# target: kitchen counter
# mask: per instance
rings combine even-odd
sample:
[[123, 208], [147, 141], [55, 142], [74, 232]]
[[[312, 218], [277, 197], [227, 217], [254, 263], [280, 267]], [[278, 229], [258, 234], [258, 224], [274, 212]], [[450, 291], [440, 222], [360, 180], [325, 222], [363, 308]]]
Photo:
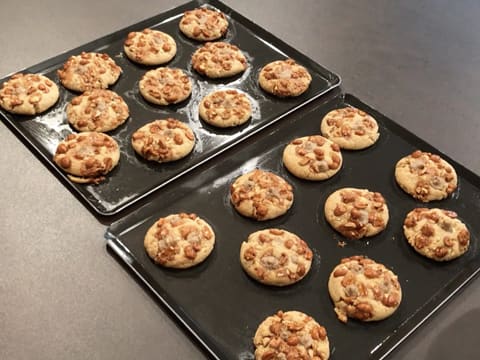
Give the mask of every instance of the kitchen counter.
[[[0, 257], [0, 359], [16, 360], [23, 359], [202, 359], [206, 356], [200, 349], [129, 272], [125, 271], [115, 257], [106, 249], [103, 237], [107, 223], [96, 218], [75, 197], [2, 122], [0, 130], [3, 145], [0, 154], [0, 222], [2, 251]], [[430, 0], [421, 2], [407, 1], [282, 1], [225, 0], [226, 4], [343, 78], [343, 90], [354, 94], [474, 172], [480, 174], [478, 147], [480, 140], [480, 36], [480, 3], [473, 1], [451, 2]], [[0, 50], [0, 78], [184, 3], [178, 0], [146, 0], [139, 2], [119, 0], [69, 2], [49, 0], [37, 3], [2, 0], [0, 4]], [[472, 283], [415, 333], [391, 355], [390, 359], [474, 359], [480, 356], [475, 340], [480, 329], [480, 279], [475, 279]]]

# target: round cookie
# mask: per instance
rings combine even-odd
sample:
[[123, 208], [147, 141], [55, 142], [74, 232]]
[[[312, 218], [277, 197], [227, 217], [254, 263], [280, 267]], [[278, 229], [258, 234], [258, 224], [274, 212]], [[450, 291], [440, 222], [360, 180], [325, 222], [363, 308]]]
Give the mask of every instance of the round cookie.
[[208, 42], [193, 53], [191, 61], [192, 66], [197, 72], [210, 78], [222, 78], [234, 76], [246, 70], [247, 66], [247, 60], [243, 54], [237, 46], [224, 42]]
[[136, 153], [148, 160], [155, 161], [160, 163], [178, 160], [188, 155], [193, 150], [195, 142], [194, 134], [190, 127], [182, 122], [172, 118], [156, 120], [143, 126], [133, 133], [132, 138], [132, 145]]
[[402, 297], [402, 290], [397, 276], [383, 265], [363, 256], [354, 256], [342, 259], [340, 264], [335, 267], [329, 276], [328, 287], [330, 295], [335, 307], [334, 309], [339, 320], [346, 323], [349, 317], [363, 321], [376, 321], [384, 319], [392, 315], [400, 305]]
[[226, 17], [222, 12], [204, 8], [198, 8], [184, 12], [182, 19], [180, 20], [179, 27], [183, 34], [190, 38], [200, 41], [212, 41], [221, 38], [226, 32], [228, 28], [228, 21]]
[[105, 175], [111, 171], [118, 163], [120, 158], [120, 151], [117, 142], [111, 137], [105, 134], [97, 132], [84, 132], [79, 134], [75, 133], [68, 135], [57, 147], [53, 160], [63, 170], [69, 174], [69, 179], [74, 182], [81, 183], [93, 183], [97, 184], [105, 180]]
[[293, 233], [284, 230], [272, 228], [258, 231], [249, 235], [247, 240], [242, 243], [240, 251], [240, 261], [243, 268], [249, 276], [266, 285], [284, 286], [292, 284], [297, 282], [304, 278], [311, 268], [313, 254], [306, 242]]
[[177, 49], [175, 40], [169, 35], [161, 31], [149, 29], [147, 28], [140, 32], [130, 32], [127, 37], [124, 43], [124, 51], [129, 59], [137, 63], [145, 65], [160, 65], [169, 62], [176, 54]]
[[325, 217], [327, 221], [333, 228], [344, 236], [351, 239], [357, 239], [374, 236], [386, 228], [389, 218], [388, 208], [384, 198], [380, 193], [370, 191], [365, 189], [349, 188], [342, 188], [332, 193], [327, 199], [324, 207]]
[[59, 90], [56, 84], [45, 76], [38, 74], [25, 74], [19, 73], [14, 75], [7, 81], [3, 83], [0, 92], [0, 106], [7, 111], [15, 114], [28, 115], [34, 115], [42, 113], [52, 107], [57, 101], [59, 97]]
[[243, 124], [248, 121], [252, 113], [252, 107], [249, 99], [245, 94], [233, 89], [221, 90], [213, 92], [203, 98], [199, 105], [199, 114], [202, 119], [209, 124], [218, 127], [224, 128], [237, 126]]
[[122, 71], [110, 56], [104, 53], [82, 52], [80, 55], [72, 56], [64, 63], [63, 68], [57, 71], [61, 83], [67, 88], [71, 90], [81, 92], [93, 89], [106, 89], [117, 81]]
[[231, 202], [237, 211], [244, 216], [261, 221], [272, 219], [280, 216], [286, 213], [293, 203], [293, 189], [291, 185], [278, 175], [262, 170], [256, 169], [237, 178], [231, 186], [230, 191], [230, 196]]
[[278, 359], [305, 359], [328, 360], [330, 355], [329, 342], [325, 328], [317, 323], [312, 317], [298, 311], [278, 311], [275, 315], [267, 317], [258, 327], [253, 340], [255, 347], [255, 360]]
[[215, 242], [215, 235], [210, 225], [204, 220], [194, 214], [179, 213], [170, 215], [159, 219], [148, 229], [144, 239], [144, 246], [149, 257], [156, 263], [165, 267], [181, 269], [192, 267], [204, 261], [213, 250]]
[[67, 120], [76, 130], [81, 132], [88, 131], [107, 132], [116, 128], [125, 122], [129, 115], [129, 110], [127, 104], [119, 95], [112, 91], [104, 89], [89, 90], [78, 96], [72, 99], [66, 108]]
[[322, 135], [336, 143], [343, 149], [354, 150], [360, 150], [371, 146], [379, 139], [379, 129], [376, 120], [370, 115], [354, 107], [347, 107], [333, 110], [326, 114], [321, 123], [321, 131]]
[[190, 96], [192, 89], [192, 84], [188, 76], [182, 69], [162, 67], [146, 72], [143, 76], [139, 83], [140, 94], [148, 101], [154, 104], [161, 105], [165, 105], [176, 104], [186, 99]]
[[283, 153], [283, 163], [288, 170], [294, 175], [300, 178], [308, 180], [324, 180], [329, 178], [336, 174], [341, 169], [342, 163], [342, 156], [338, 145], [319, 135], [308, 136], [295, 139], [286, 146]]
[[399, 160], [396, 165], [395, 170], [395, 178], [398, 184], [404, 191], [423, 202], [429, 202], [435, 200], [441, 200], [449, 196], [457, 187], [457, 175], [454, 168], [447, 162], [437, 155], [418, 150]]
[[438, 261], [448, 261], [456, 258], [462, 255], [468, 250], [470, 241], [470, 234], [465, 224], [458, 219], [456, 213], [452, 211], [435, 208], [430, 209], [424, 208], [416, 208], [407, 214], [403, 227], [404, 233], [410, 245], [419, 253], [431, 259]]
[[269, 93], [279, 97], [293, 97], [301, 95], [303, 93], [309, 88], [312, 78], [306, 68], [298, 64], [292, 59], [273, 61], [265, 66], [260, 71], [258, 80], [261, 88]]

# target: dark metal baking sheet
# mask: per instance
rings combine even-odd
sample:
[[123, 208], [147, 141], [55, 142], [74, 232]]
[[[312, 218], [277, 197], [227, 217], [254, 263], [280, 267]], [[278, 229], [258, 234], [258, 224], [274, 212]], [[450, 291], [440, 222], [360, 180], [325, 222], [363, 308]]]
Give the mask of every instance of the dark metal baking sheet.
[[[113, 215], [230, 147], [340, 84], [339, 77], [314, 62], [291, 47], [223, 4], [215, 0], [209, 1], [197, 0], [186, 4], [97, 40], [25, 70], [23, 72], [42, 73], [56, 82], [61, 90], [59, 102], [46, 113], [35, 117], [16, 116], [0, 110], [1, 117], [64, 182], [75, 194], [100, 215]], [[112, 89], [124, 98], [130, 109], [130, 117], [125, 124], [110, 133], [119, 143], [121, 150], [120, 164], [108, 176], [106, 181], [99, 185], [81, 185], [71, 182], [66, 176], [52, 161], [57, 144], [72, 131], [66, 119], [65, 106], [75, 94], [60, 85], [56, 73], [69, 56], [78, 54], [82, 51], [94, 51], [108, 53], [124, 71]], [[175, 106], [161, 107], [148, 104], [138, 92], [138, 83], [142, 75], [153, 67], [139, 66], [130, 61], [123, 53], [123, 42], [130, 31], [139, 31], [148, 27], [163, 31], [173, 36], [177, 43], [177, 54], [167, 66], [180, 68], [186, 71], [193, 81], [193, 89], [191, 98]], [[223, 40], [236, 45], [242, 50], [248, 59], [249, 66], [243, 75], [221, 80], [208, 80], [195, 72], [190, 65], [191, 54], [202, 44], [187, 38], [178, 30], [178, 23], [184, 11], [200, 6], [209, 6], [223, 11], [229, 19], [229, 29]], [[174, 163], [158, 164], [145, 161], [136, 155], [130, 144], [131, 133], [148, 122], [165, 117], [175, 117], [189, 124], [195, 132], [196, 144], [192, 153], [187, 157]], [[208, 92], [222, 88], [234, 88], [245, 92], [253, 103], [253, 114], [251, 120], [244, 125], [230, 130], [217, 129], [199, 120], [197, 107], [200, 101]], [[290, 57], [308, 68], [313, 78], [309, 90], [299, 97], [290, 99], [278, 99], [263, 92], [257, 85], [258, 72], [267, 62]]]
[[[417, 149], [440, 153], [420, 139], [351, 95], [331, 95], [307, 106], [227, 152], [164, 190], [147, 205], [108, 228], [106, 233], [107, 243], [133, 271], [206, 348], [215, 359], [253, 359], [252, 341], [257, 325], [267, 316], [279, 310], [299, 310], [308, 313], [327, 328], [333, 359], [350, 360], [354, 348], [356, 358], [382, 359], [388, 354], [476, 275], [480, 268], [478, 237], [480, 226], [477, 217], [480, 212], [480, 178], [443, 154], [456, 169], [459, 176], [459, 188], [449, 199], [425, 205], [416, 201], [399, 188], [394, 179], [394, 166], [399, 159]], [[355, 106], [373, 115], [379, 123], [381, 137], [375, 145], [363, 151], [343, 151], [344, 162], [341, 171], [331, 179], [321, 182], [309, 182], [294, 178], [282, 165], [281, 157], [284, 146], [295, 137], [318, 134], [321, 118], [330, 110], [347, 104]], [[344, 325], [337, 320], [328, 294], [327, 283], [330, 271], [343, 257], [362, 254], [381, 262], [398, 274], [403, 291], [403, 299], [397, 313], [382, 322], [362, 323], [353, 320]], [[245, 274], [239, 263], [239, 247], [250, 233], [268, 227], [280, 227], [294, 232], [307, 241], [315, 252], [311, 272], [298, 284], [283, 288], [273, 288], [259, 284]], [[143, 247], [143, 238], [146, 231], [158, 218], [175, 212], [193, 212], [206, 219], [214, 228], [217, 240], [214, 251], [205, 262], [189, 270], [175, 271], [156, 266], [147, 256]], [[402, 226], [405, 215], [417, 206], [440, 207], [456, 211], [471, 230], [471, 248], [462, 258], [446, 263], [436, 263], [417, 254], [404, 239]], [[323, 216], [323, 205], [330, 192], [345, 186], [365, 188], [381, 192], [389, 205], [390, 219], [387, 229], [369, 240], [349, 241], [342, 249], [337, 242], [343, 238], [329, 227]], [[229, 187], [235, 177], [254, 168], [272, 171], [288, 180], [294, 187], [294, 204], [287, 214], [275, 220], [258, 222], [240, 216], [229, 204]]]

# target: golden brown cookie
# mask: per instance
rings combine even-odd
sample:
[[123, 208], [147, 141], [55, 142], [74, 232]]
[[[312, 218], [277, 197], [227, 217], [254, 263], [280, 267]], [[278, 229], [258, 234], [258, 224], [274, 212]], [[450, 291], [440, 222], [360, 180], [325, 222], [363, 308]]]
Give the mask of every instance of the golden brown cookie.
[[61, 83], [67, 88], [71, 90], [81, 92], [93, 89], [105, 89], [114, 84], [118, 79], [122, 71], [110, 56], [105, 53], [83, 52], [80, 55], [72, 56], [64, 63], [63, 68], [57, 71]]
[[303, 93], [309, 88], [312, 78], [306, 68], [298, 64], [293, 59], [288, 59], [286, 60], [280, 60], [272, 62], [266, 65], [261, 69], [258, 80], [261, 88], [269, 93], [279, 97], [293, 97], [301, 95]]
[[439, 156], [428, 152], [423, 152], [418, 150], [399, 160], [396, 165], [395, 170], [395, 177], [398, 184], [404, 191], [423, 202], [427, 202], [435, 200], [441, 200], [449, 196], [457, 187], [457, 175], [453, 167]]
[[308, 136], [295, 139], [286, 146], [283, 153], [283, 162], [286, 168], [294, 175], [300, 178], [308, 180], [324, 180], [329, 178], [336, 174], [341, 169], [342, 163], [342, 157], [339, 146], [331, 141], [319, 135]]
[[45, 76], [38, 74], [25, 74], [19, 73], [14, 75], [7, 81], [3, 83], [0, 92], [0, 106], [4, 109], [12, 113], [24, 115], [34, 115], [42, 113], [52, 107], [57, 101], [59, 97], [59, 90], [56, 84]]
[[324, 205], [325, 218], [332, 227], [344, 236], [351, 239], [357, 239], [374, 236], [386, 228], [389, 218], [388, 208], [384, 198], [380, 193], [370, 191], [365, 189], [349, 188], [342, 188], [329, 195]]
[[144, 74], [139, 84], [140, 93], [146, 100], [154, 104], [163, 105], [176, 104], [186, 99], [190, 96], [192, 89], [192, 84], [187, 74], [183, 71], [181, 69], [161, 67], [153, 70], [151, 70]]
[[416, 208], [407, 214], [403, 227], [405, 236], [412, 247], [419, 253], [431, 259], [438, 261], [448, 261], [456, 258], [462, 255], [468, 250], [470, 242], [470, 234], [465, 224], [458, 219], [456, 213], [452, 211], [435, 208], [430, 209], [424, 208]]
[[140, 32], [130, 32], [127, 37], [124, 43], [124, 50], [128, 58], [133, 61], [145, 65], [160, 65], [169, 62], [176, 54], [177, 49], [175, 40], [169, 35], [160, 31], [147, 28]]
[[78, 134], [74, 133], [67, 136], [65, 140], [58, 144], [53, 160], [61, 169], [69, 174], [68, 176], [71, 181], [79, 183], [93, 183], [97, 184], [105, 180], [105, 175], [111, 171], [118, 163], [120, 158], [120, 153], [118, 144], [113, 138], [105, 134], [96, 132], [85, 132]]
[[183, 34], [190, 38], [200, 41], [212, 41], [221, 38], [226, 32], [228, 28], [228, 21], [226, 17], [222, 12], [205, 8], [198, 8], [185, 12], [179, 24], [179, 27]]
[[246, 123], [251, 116], [252, 112], [252, 107], [249, 99], [245, 94], [233, 89], [221, 90], [213, 92], [203, 98], [199, 105], [199, 114], [202, 119], [209, 124], [218, 127], [224, 128], [237, 126]]
[[67, 119], [70, 124], [77, 130], [82, 132], [87, 131], [107, 132], [116, 128], [125, 122], [129, 115], [129, 110], [127, 104], [119, 95], [112, 91], [104, 89], [94, 89], [85, 92], [78, 96], [73, 98], [66, 107]]
[[215, 235], [213, 230], [207, 222], [194, 214], [179, 213], [170, 215], [159, 219], [150, 227], [145, 236], [144, 241], [144, 246], [149, 257], [156, 263], [165, 267], [182, 269], [194, 266], [204, 261], [213, 250], [215, 242]]
[[278, 311], [275, 315], [267, 317], [258, 327], [254, 337], [255, 355], [255, 360], [278, 360], [282, 359], [289, 360], [328, 360], [330, 355], [329, 342], [326, 329], [320, 325], [310, 316], [298, 311]]
[[247, 60], [243, 54], [237, 46], [224, 42], [207, 42], [207, 43], [195, 51], [191, 58], [192, 66], [197, 72], [210, 78], [222, 78], [236, 75], [246, 70], [247, 66]]
[[293, 189], [290, 184], [278, 175], [262, 170], [256, 169], [237, 178], [231, 186], [230, 193], [231, 202], [237, 211], [244, 216], [252, 218], [260, 221], [272, 219], [280, 216], [286, 213], [293, 203]]
[[148, 160], [155, 161], [160, 163], [178, 160], [188, 155], [193, 150], [195, 142], [194, 134], [190, 127], [182, 122], [172, 118], [156, 120], [143, 126], [132, 134], [132, 145], [136, 153]]
[[364, 321], [376, 321], [384, 319], [390, 316], [396, 311], [400, 304], [402, 299], [402, 292], [400, 284], [397, 277], [391, 270], [387, 269], [384, 265], [362, 256], [352, 256], [341, 260], [341, 263], [334, 268], [329, 277], [328, 287], [330, 295], [335, 307], [335, 311], [339, 320], [346, 323], [348, 318], [352, 318]]
[[323, 119], [321, 123], [321, 131], [322, 135], [336, 143], [343, 149], [354, 150], [358, 150], [366, 148], [374, 144], [379, 139], [379, 131], [377, 122], [372, 116], [354, 107], [345, 107], [347, 108], [336, 109], [329, 112]]
[[240, 261], [243, 268], [249, 276], [266, 285], [284, 286], [292, 284], [297, 282], [304, 278], [311, 268], [313, 254], [306, 242], [293, 233], [279, 229], [273, 228], [258, 231], [249, 235], [247, 240], [242, 243], [240, 251]]

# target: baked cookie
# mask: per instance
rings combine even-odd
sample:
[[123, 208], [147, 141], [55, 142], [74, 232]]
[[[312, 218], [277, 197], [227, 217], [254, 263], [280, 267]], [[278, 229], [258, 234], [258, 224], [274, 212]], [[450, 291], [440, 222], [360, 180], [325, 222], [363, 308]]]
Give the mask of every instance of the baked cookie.
[[171, 118], [160, 120], [156, 120], [143, 126], [133, 133], [132, 138], [132, 145], [135, 151], [141, 156], [150, 161], [155, 161], [160, 163], [178, 160], [188, 155], [193, 150], [195, 142], [194, 134], [190, 127], [181, 121]]
[[306, 242], [293, 233], [284, 230], [272, 228], [258, 231], [249, 235], [247, 240], [242, 243], [240, 251], [240, 260], [243, 268], [249, 276], [262, 283], [268, 285], [283, 286], [292, 284], [297, 282], [304, 278], [311, 268], [313, 254]]
[[304, 360], [302, 359], [328, 360], [330, 354], [329, 343], [326, 329], [320, 325], [310, 316], [298, 311], [278, 311], [275, 315], [267, 317], [259, 326], [254, 336], [255, 354], [255, 360], [265, 360], [269, 359], [274, 360], [287, 359]]
[[380, 193], [370, 191], [365, 189], [349, 188], [342, 188], [329, 195], [325, 203], [324, 210], [326, 220], [333, 228], [344, 236], [351, 239], [357, 239], [374, 236], [386, 228], [389, 218], [388, 208], [384, 198]]
[[7, 81], [3, 83], [0, 92], [0, 106], [7, 111], [15, 114], [28, 115], [35, 115], [43, 112], [52, 107], [57, 101], [59, 97], [59, 90], [56, 84], [45, 76], [38, 74], [25, 74], [19, 73], [14, 75]]
[[249, 99], [245, 94], [233, 89], [221, 90], [213, 92], [203, 98], [199, 105], [199, 114], [202, 119], [209, 124], [218, 127], [224, 128], [237, 126], [243, 124], [248, 121], [252, 113], [252, 107]]
[[163, 105], [176, 104], [186, 99], [190, 96], [192, 89], [192, 84], [187, 74], [180, 69], [162, 67], [146, 72], [143, 76], [139, 83], [140, 94], [148, 101], [154, 104]]
[[470, 241], [470, 234], [465, 224], [458, 219], [456, 213], [452, 211], [435, 208], [430, 209], [424, 208], [416, 208], [407, 214], [404, 223], [403, 228], [405, 236], [412, 247], [419, 253], [431, 259], [438, 261], [446, 261], [454, 259], [462, 255], [468, 250]]
[[379, 131], [377, 122], [372, 116], [354, 107], [347, 107], [333, 110], [326, 114], [321, 123], [321, 131], [322, 135], [336, 143], [343, 149], [354, 150], [358, 150], [366, 148], [374, 144], [379, 139]]
[[130, 32], [127, 37], [124, 43], [124, 51], [129, 59], [140, 64], [147, 65], [160, 65], [169, 62], [176, 54], [177, 49], [175, 40], [169, 35], [161, 31], [149, 29], [147, 28], [140, 32]]
[[395, 170], [395, 177], [398, 184], [404, 191], [423, 202], [427, 202], [435, 200], [441, 200], [449, 196], [457, 187], [457, 175], [454, 168], [447, 162], [437, 155], [418, 150], [399, 160], [396, 165]]
[[67, 88], [71, 90], [81, 92], [93, 89], [105, 89], [114, 84], [118, 79], [122, 71], [110, 56], [105, 53], [83, 52], [80, 55], [72, 56], [64, 63], [63, 68], [57, 71], [61, 83]]
[[73, 98], [66, 107], [67, 119], [70, 124], [77, 130], [82, 132], [87, 131], [107, 132], [116, 128], [125, 122], [129, 115], [129, 110], [127, 104], [119, 95], [112, 91], [104, 89], [89, 90], [78, 96]]
[[224, 42], [208, 42], [193, 53], [191, 61], [192, 66], [197, 72], [210, 78], [224, 78], [236, 75], [246, 70], [247, 66], [247, 60], [243, 54], [237, 46]]
[[283, 163], [288, 170], [294, 175], [300, 178], [308, 180], [324, 180], [329, 178], [336, 174], [341, 169], [342, 163], [342, 156], [338, 145], [319, 135], [308, 136], [295, 139], [286, 146], [283, 153]]
[[228, 21], [226, 17], [222, 12], [205, 8], [197, 8], [197, 9], [186, 11], [179, 23], [179, 27], [183, 34], [190, 38], [200, 41], [212, 41], [221, 38], [226, 32], [228, 28]]
[[258, 80], [261, 88], [269, 93], [279, 97], [293, 97], [301, 95], [303, 93], [309, 88], [312, 78], [306, 68], [298, 64], [292, 59], [273, 61], [265, 66], [260, 71]]
[[68, 176], [71, 181], [79, 183], [92, 183], [97, 184], [105, 180], [105, 175], [111, 171], [118, 163], [120, 158], [120, 153], [118, 144], [113, 138], [105, 134], [97, 132], [84, 132], [79, 134], [75, 133], [68, 135], [65, 140], [58, 144], [53, 160], [60, 168], [69, 174]]
[[376, 262], [363, 256], [352, 256], [341, 260], [341, 263], [334, 268], [329, 277], [328, 287], [330, 295], [335, 307], [334, 309], [339, 320], [345, 323], [349, 317], [363, 321], [375, 321], [384, 319], [392, 315], [400, 305], [402, 297], [402, 293], [400, 284], [396, 275], [382, 264]]
[[262, 170], [256, 169], [237, 178], [231, 186], [230, 191], [231, 202], [237, 211], [244, 216], [262, 221], [272, 219], [280, 216], [286, 213], [293, 203], [293, 189], [291, 185], [278, 175]]
[[204, 220], [194, 214], [179, 213], [170, 215], [159, 219], [150, 227], [145, 236], [144, 241], [144, 246], [149, 257], [156, 263], [165, 267], [182, 269], [194, 266], [204, 261], [213, 250], [215, 242], [215, 235], [210, 225]]

